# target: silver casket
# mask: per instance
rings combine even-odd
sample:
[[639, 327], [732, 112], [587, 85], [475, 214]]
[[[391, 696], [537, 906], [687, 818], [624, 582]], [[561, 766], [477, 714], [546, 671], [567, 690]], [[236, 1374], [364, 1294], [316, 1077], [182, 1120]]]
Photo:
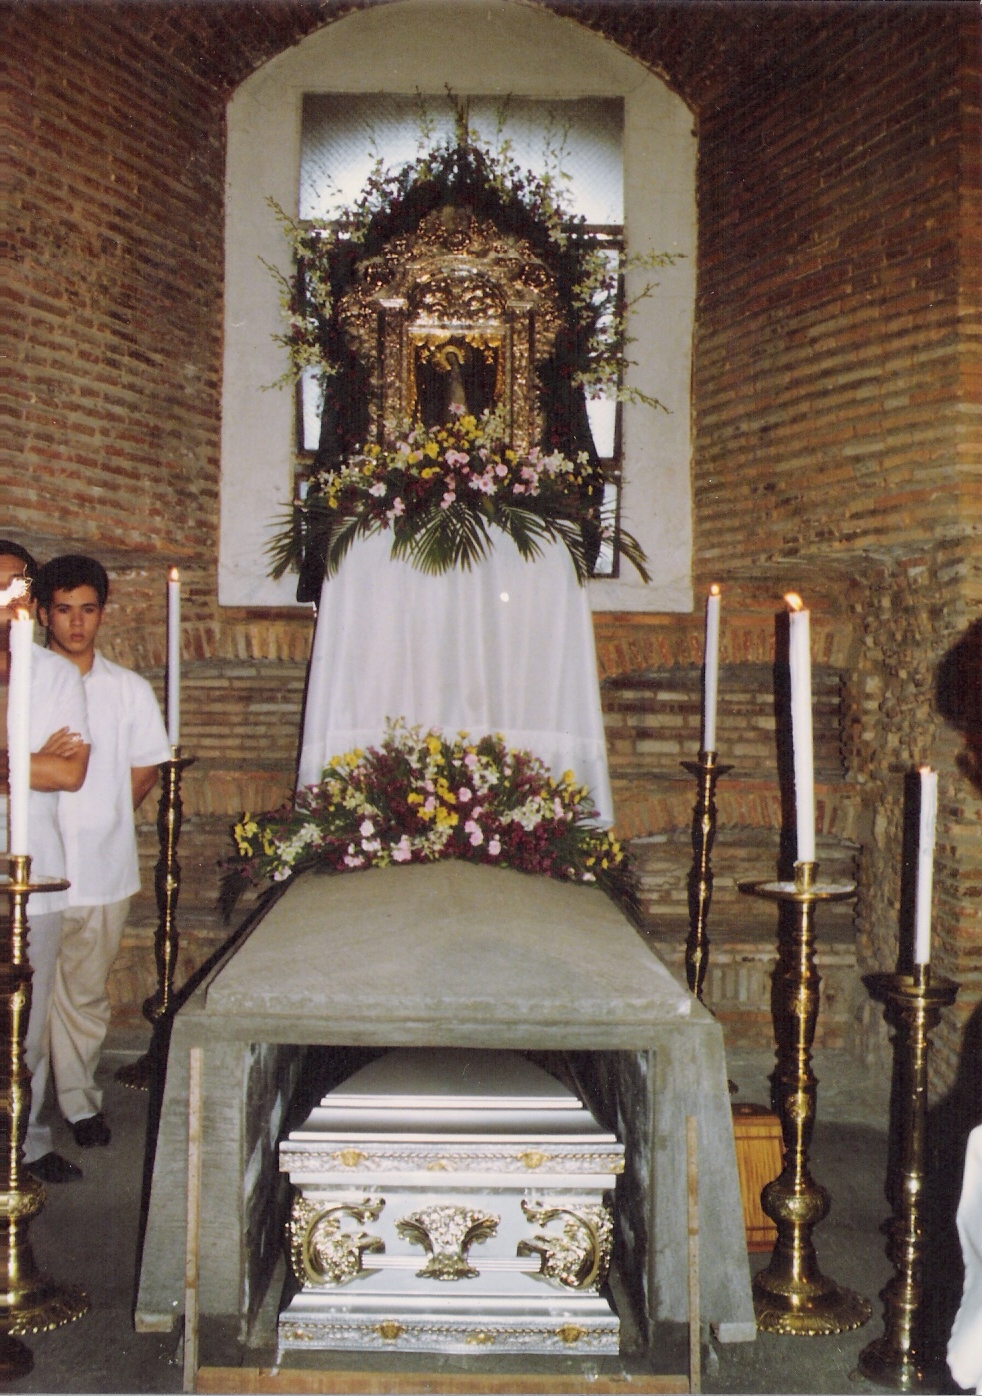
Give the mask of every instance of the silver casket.
[[278, 1320], [279, 1349], [340, 1349], [467, 1353], [617, 1353], [620, 1324], [602, 1290], [610, 1259], [614, 1184], [623, 1167], [623, 1148], [564, 1085], [521, 1054], [505, 1051], [410, 1048], [388, 1051], [326, 1095], [304, 1124], [280, 1144], [280, 1166], [295, 1188], [289, 1226], [290, 1265], [300, 1287]]

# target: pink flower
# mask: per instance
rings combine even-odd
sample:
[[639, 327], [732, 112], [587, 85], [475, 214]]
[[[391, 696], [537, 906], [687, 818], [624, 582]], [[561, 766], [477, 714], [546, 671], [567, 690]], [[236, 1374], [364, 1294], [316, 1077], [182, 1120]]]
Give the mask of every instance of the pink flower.
[[444, 458], [448, 465], [459, 465], [463, 466], [469, 463], [469, 455], [452, 449], [446, 451]]
[[456, 497], [455, 492], [448, 490], [444, 495], [441, 501], [441, 509], [448, 509], [455, 501]]
[[360, 834], [365, 838], [369, 838], [375, 831], [374, 825], [371, 820], [366, 818], [359, 827]]
[[458, 789], [457, 796], [458, 800], [462, 803], [468, 803], [472, 798], [472, 791], [468, 788], [463, 786]]
[[504, 463], [500, 462], [495, 467], [495, 474], [500, 477], [504, 477], [508, 472], [507, 466]]
[[487, 850], [490, 856], [495, 857], [501, 852], [501, 843], [496, 837], [488, 841]]
[[408, 837], [404, 834], [397, 845], [393, 846], [392, 851], [392, 857], [395, 862], [406, 862], [411, 860], [412, 852]]
[[377, 481], [369, 488], [369, 493], [373, 496], [380, 497], [385, 495], [387, 486], [384, 481]]
[[484, 836], [482, 831], [474, 820], [468, 820], [465, 824], [464, 828], [465, 832], [469, 834], [469, 840], [472, 846], [477, 847], [483, 842]]

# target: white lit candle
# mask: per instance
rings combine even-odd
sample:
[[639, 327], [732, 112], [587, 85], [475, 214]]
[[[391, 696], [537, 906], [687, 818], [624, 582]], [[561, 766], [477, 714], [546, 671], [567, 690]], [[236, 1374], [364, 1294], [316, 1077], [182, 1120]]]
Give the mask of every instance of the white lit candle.
[[788, 594], [785, 598], [791, 610], [790, 618], [789, 657], [791, 684], [791, 706], [797, 841], [797, 862], [815, 862], [815, 815], [809, 610], [804, 609], [800, 596]]
[[930, 963], [932, 898], [937, 806], [937, 773], [928, 767], [920, 767], [920, 785], [919, 836], [918, 842], [914, 960], [916, 965], [926, 965]]
[[716, 725], [719, 669], [720, 601], [720, 587], [714, 583], [707, 598], [705, 624], [704, 671], [704, 697], [702, 751], [716, 751]]
[[168, 739], [171, 747], [178, 747], [180, 739], [180, 582], [178, 568], [172, 567], [168, 573], [167, 642], [167, 717]]
[[7, 721], [8, 772], [9, 778], [9, 853], [25, 856], [28, 852], [28, 819], [30, 788], [30, 701], [33, 635], [33, 620], [28, 610], [18, 610], [9, 627], [9, 659]]

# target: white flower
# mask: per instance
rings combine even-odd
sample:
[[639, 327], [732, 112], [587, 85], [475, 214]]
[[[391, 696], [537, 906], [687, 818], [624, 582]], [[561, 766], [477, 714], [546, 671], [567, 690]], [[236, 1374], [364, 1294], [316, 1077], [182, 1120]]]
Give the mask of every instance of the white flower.
[[371, 820], [366, 818], [359, 827], [359, 831], [363, 838], [369, 838], [375, 831], [374, 825]]

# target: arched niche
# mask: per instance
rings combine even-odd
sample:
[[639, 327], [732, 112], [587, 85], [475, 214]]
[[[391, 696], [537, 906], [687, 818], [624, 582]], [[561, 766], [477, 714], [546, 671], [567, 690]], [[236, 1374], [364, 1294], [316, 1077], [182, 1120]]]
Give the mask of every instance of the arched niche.
[[[641, 302], [632, 323], [630, 382], [666, 405], [667, 414], [633, 403], [625, 407], [623, 520], [648, 552], [653, 580], [645, 587], [627, 567], [622, 578], [590, 582], [592, 608], [611, 611], [691, 611], [690, 371], [694, 308], [696, 237], [695, 177], [696, 143], [691, 112], [661, 79], [609, 42], [577, 24], [516, 0], [389, 0], [329, 24], [270, 61], [239, 86], [229, 103], [226, 204], [226, 252], [219, 599], [223, 605], [294, 605], [295, 577], [268, 578], [265, 546], [275, 515], [292, 497], [293, 394], [270, 386], [287, 368], [286, 352], [273, 341], [283, 328], [277, 285], [268, 267], [291, 273], [290, 250], [269, 200], [294, 213], [298, 205], [301, 110], [304, 93], [361, 92], [492, 94], [553, 98], [620, 97], [624, 103], [624, 180], [625, 234], [630, 254], [672, 252], [683, 259], [656, 274], [658, 292]], [[628, 298], [653, 275], [641, 269], [628, 272]]]

